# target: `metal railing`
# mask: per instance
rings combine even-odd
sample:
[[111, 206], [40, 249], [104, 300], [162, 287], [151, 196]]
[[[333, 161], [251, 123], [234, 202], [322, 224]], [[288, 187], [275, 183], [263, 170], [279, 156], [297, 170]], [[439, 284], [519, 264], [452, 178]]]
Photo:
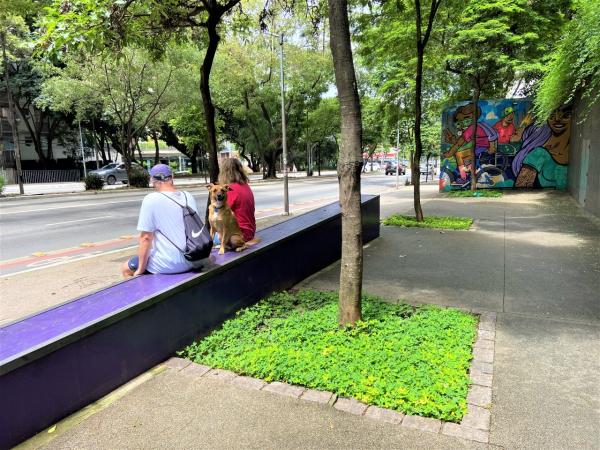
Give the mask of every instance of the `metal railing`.
[[81, 181], [80, 171], [75, 169], [73, 170], [23, 170], [22, 175], [23, 183], [29, 184], [38, 183], [69, 182], [76, 182]]

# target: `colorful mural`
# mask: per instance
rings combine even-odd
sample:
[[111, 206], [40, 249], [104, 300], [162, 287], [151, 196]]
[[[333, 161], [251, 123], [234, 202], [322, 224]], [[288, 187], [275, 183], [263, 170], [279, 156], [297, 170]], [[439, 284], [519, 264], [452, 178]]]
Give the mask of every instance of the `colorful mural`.
[[[476, 188], [542, 188], [565, 189], [567, 172], [571, 118], [572, 111], [570, 105], [563, 106], [552, 115], [543, 126], [538, 126], [533, 123], [531, 111], [533, 104], [531, 99], [479, 100], [478, 111], [474, 111], [473, 102], [464, 102], [454, 105], [442, 114], [442, 129], [441, 162], [439, 182], [440, 192], [456, 189], [470, 189], [472, 178], [476, 179]], [[475, 164], [470, 163], [474, 119], [477, 121], [477, 135], [475, 139]]]

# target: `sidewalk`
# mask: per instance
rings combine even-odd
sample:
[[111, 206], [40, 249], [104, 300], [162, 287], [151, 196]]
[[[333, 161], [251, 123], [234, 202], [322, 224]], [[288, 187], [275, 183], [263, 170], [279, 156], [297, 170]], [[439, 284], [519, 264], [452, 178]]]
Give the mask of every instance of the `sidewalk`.
[[[596, 449], [600, 447], [599, 393], [600, 379], [599, 347], [600, 315], [600, 221], [583, 211], [566, 192], [509, 192], [501, 199], [437, 197], [422, 203], [425, 215], [452, 215], [476, 218], [474, 231], [460, 231], [381, 227], [381, 237], [364, 248], [364, 291], [388, 298], [497, 312], [493, 372], [490, 444], [483, 444], [369, 419], [314, 402], [240, 386], [244, 379], [233, 382], [227, 372], [206, 377], [174, 365], [146, 374], [59, 425], [52, 434], [42, 433], [24, 444], [24, 448], [182, 448], [310, 448], [463, 449]], [[298, 288], [337, 290], [339, 282], [339, 262], [299, 284]], [[412, 209], [411, 202], [395, 192], [381, 196], [381, 218]]]

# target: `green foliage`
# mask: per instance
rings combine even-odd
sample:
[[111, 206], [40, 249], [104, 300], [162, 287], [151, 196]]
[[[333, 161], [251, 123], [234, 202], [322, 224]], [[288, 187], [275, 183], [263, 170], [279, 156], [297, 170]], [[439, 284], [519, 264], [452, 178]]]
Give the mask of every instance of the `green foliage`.
[[573, 18], [567, 26], [565, 39], [560, 40], [557, 47], [552, 54], [552, 60], [546, 67], [545, 74], [539, 85], [539, 89], [535, 101], [535, 107], [539, 120], [543, 121], [563, 104], [572, 100], [577, 89], [582, 89], [584, 98], [590, 96], [589, 109], [578, 118], [583, 119], [600, 96], [600, 1], [577, 0], [575, 4], [575, 10]]
[[390, 217], [382, 221], [382, 224], [401, 227], [411, 227], [434, 228], [464, 230], [468, 230], [473, 222], [473, 219], [448, 216], [438, 216], [424, 217], [423, 222], [417, 222], [415, 217], [398, 214]]
[[355, 329], [339, 329], [337, 325], [337, 293], [301, 291], [294, 297], [287, 293], [274, 294], [268, 299], [238, 313], [235, 318], [224, 323], [222, 328], [198, 343], [194, 343], [183, 352], [187, 358], [200, 363], [271, 381], [278, 380], [319, 390], [327, 390], [342, 396], [354, 397], [364, 402], [410, 414], [457, 421], [466, 413], [466, 395], [470, 382], [467, 372], [470, 364], [476, 319], [464, 312], [430, 306], [413, 308], [403, 303], [390, 303], [380, 298], [363, 295], [363, 322], [358, 322]]
[[131, 187], [148, 188], [150, 181], [150, 176], [148, 172], [140, 170], [132, 170], [129, 181]]
[[3, 191], [6, 184], [6, 180], [1, 174], [0, 177], [0, 195], [3, 194]]
[[95, 174], [89, 174], [84, 178], [83, 182], [84, 181], [85, 190], [99, 190], [103, 189], [104, 183], [104, 182], [99, 175]]
[[494, 197], [496, 198], [504, 196], [502, 191], [486, 189], [473, 191], [467, 190], [453, 190], [447, 193], [447, 197]]

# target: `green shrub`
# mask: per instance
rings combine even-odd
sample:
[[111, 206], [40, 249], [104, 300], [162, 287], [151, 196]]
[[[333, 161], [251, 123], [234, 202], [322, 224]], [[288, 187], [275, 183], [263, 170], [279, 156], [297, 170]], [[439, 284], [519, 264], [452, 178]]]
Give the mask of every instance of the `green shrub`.
[[99, 175], [95, 174], [88, 174], [84, 179], [85, 190], [99, 190], [103, 189], [104, 183], [104, 182]]
[[338, 294], [312, 291], [299, 291], [295, 297], [287, 293], [273, 294], [270, 298], [237, 313], [235, 318], [225, 322], [222, 328], [180, 353], [195, 362], [271, 381], [278, 380], [318, 390], [330, 391], [342, 396], [353, 397], [366, 403], [411, 414], [458, 422], [467, 411], [466, 398], [470, 380], [468, 375], [477, 320], [469, 314], [457, 310], [428, 306], [414, 308], [404, 303], [391, 303], [381, 298], [363, 295], [362, 304], [363, 322], [358, 322], [355, 329], [338, 327]]
[[453, 190], [448, 192], [447, 196], [450, 197], [493, 197], [498, 198], [503, 196], [503, 192], [498, 190], [481, 189], [474, 192], [470, 190]]
[[6, 180], [1, 174], [0, 177], [0, 194], [2, 194], [5, 186], [6, 184]]
[[150, 175], [145, 171], [139, 170], [135, 170], [131, 172], [130, 181], [130, 185], [134, 187], [145, 188], [149, 188], [150, 179]]
[[470, 218], [465, 218], [449, 216], [427, 216], [423, 218], [423, 222], [417, 222], [415, 217], [406, 215], [396, 214], [382, 221], [382, 224], [388, 226], [388, 225], [402, 227], [440, 228], [443, 229], [468, 230], [473, 222], [474, 220]]

